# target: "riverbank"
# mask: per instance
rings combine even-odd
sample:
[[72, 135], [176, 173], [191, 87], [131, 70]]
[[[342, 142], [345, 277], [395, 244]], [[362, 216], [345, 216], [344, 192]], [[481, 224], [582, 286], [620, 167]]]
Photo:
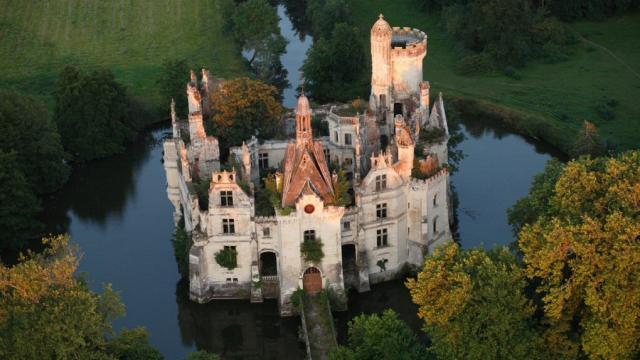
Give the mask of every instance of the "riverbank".
[[[571, 147], [576, 133], [585, 119], [594, 122], [606, 140], [622, 149], [636, 148], [640, 142], [640, 108], [636, 104], [636, 99], [640, 94], [640, 67], [640, 39], [636, 36], [640, 31], [640, 13], [611, 18], [602, 22], [578, 22], [567, 25], [584, 39], [572, 47], [572, 54], [567, 61], [551, 64], [534, 62], [517, 71], [521, 79], [517, 80], [500, 74], [469, 76], [458, 75], [454, 70], [457, 61], [464, 53], [458, 42], [450, 37], [440, 23], [440, 15], [419, 10], [412, 1], [374, 0], [349, 0], [350, 9], [367, 50], [369, 49], [369, 29], [379, 13], [383, 13], [392, 26], [407, 26], [419, 28], [429, 35], [429, 46], [424, 68], [424, 78], [430, 81], [433, 94], [442, 91], [447, 99], [454, 98], [460, 104], [464, 101], [475, 112], [481, 112], [491, 116], [504, 115], [505, 122], [514, 126], [515, 130], [542, 139], [565, 152]], [[615, 115], [607, 120], [603, 117], [603, 110], [608, 110]]]

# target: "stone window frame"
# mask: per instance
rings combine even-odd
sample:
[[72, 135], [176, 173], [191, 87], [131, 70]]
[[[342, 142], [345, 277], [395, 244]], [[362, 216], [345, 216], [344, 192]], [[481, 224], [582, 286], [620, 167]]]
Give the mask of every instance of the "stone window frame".
[[338, 132], [336, 131], [334, 131], [334, 142], [338, 144], [339, 144], [339, 139]]
[[262, 228], [263, 237], [271, 237], [270, 231], [270, 227], [267, 226]]
[[352, 230], [351, 229], [351, 223], [350, 221], [347, 221], [343, 222], [343, 230], [348, 231]]
[[303, 233], [303, 240], [304, 242], [311, 241], [315, 241], [316, 239], [316, 232], [315, 230], [309, 229], [310, 230], [305, 230]]
[[345, 133], [344, 136], [344, 144], [347, 145], [352, 145], [352, 134], [348, 133]]
[[351, 166], [352, 166], [353, 162], [352, 158], [348, 157], [344, 158], [344, 162], [343, 160], [344, 165]]
[[377, 229], [376, 232], [376, 242], [377, 248], [380, 248], [388, 246], [388, 230], [387, 228], [383, 228], [381, 229]]
[[436, 234], [437, 234], [438, 227], [437, 226], [438, 220], [438, 216], [435, 216], [432, 221], [432, 228], [434, 236]]
[[435, 193], [433, 197], [433, 207], [437, 207], [438, 205], [438, 193]]
[[375, 187], [376, 191], [381, 191], [386, 189], [387, 187], [387, 178], [386, 174], [382, 174], [380, 175], [376, 175], [375, 180]]
[[258, 167], [263, 170], [269, 168], [269, 153], [267, 152], [260, 152], [258, 155]]
[[233, 195], [233, 191], [231, 190], [221, 190], [220, 193], [220, 205], [223, 207], [233, 207], [234, 205]]
[[388, 209], [386, 201], [385, 203], [382, 203], [376, 204], [376, 218], [379, 219], [386, 219], [388, 215]]
[[223, 218], [222, 220], [222, 224], [223, 234], [235, 234], [235, 219], [231, 218]]

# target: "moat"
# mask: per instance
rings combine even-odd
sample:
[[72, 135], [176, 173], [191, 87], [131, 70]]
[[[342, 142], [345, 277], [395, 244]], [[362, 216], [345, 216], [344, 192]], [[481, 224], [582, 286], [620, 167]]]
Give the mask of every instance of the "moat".
[[[225, 358], [303, 358], [304, 346], [298, 340], [299, 318], [280, 318], [276, 302], [268, 301], [262, 304], [251, 304], [247, 301], [218, 301], [203, 305], [188, 301], [188, 285], [180, 281], [170, 239], [173, 232], [173, 209], [166, 197], [166, 179], [162, 161], [162, 140], [172, 134], [169, 125], [163, 124], [152, 128], [140, 135], [124, 154], [76, 168], [67, 186], [48, 200], [45, 206], [45, 219], [51, 232], [69, 232], [84, 253], [79, 271], [86, 271], [92, 288], [99, 291], [103, 283], [112, 283], [114, 288], [120, 291], [127, 308], [127, 316], [116, 321], [115, 328], [143, 326], [148, 329], [153, 344], [160, 349], [167, 359], [180, 359], [196, 348], [219, 353]], [[458, 147], [466, 156], [452, 179], [460, 200], [458, 211], [460, 239], [463, 247], [511, 243], [514, 239], [506, 220], [506, 209], [527, 192], [532, 178], [555, 153], [543, 144], [531, 142], [496, 125], [477, 119], [460, 119], [466, 139]], [[348, 312], [335, 313], [340, 341], [345, 339], [347, 320], [362, 312], [369, 313], [392, 308], [419, 334], [422, 323], [416, 316], [417, 310], [400, 280], [373, 286], [371, 292], [360, 294], [350, 292]], [[294, 89], [297, 84], [299, 75], [297, 70], [311, 41], [310, 36], [301, 42], [291, 29], [291, 24], [280, 7], [282, 32], [290, 41], [288, 52], [282, 59]], [[285, 92], [285, 105], [292, 106], [295, 93], [292, 89]]]

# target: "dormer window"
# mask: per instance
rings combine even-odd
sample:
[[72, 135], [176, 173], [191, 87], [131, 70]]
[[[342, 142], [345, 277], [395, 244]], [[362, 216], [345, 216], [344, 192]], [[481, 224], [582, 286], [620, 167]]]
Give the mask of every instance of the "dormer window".
[[225, 207], [229, 207], [233, 206], [233, 191], [227, 190], [229, 191], [221, 191], [220, 194], [221, 206]]
[[377, 175], [375, 179], [376, 189], [376, 191], [382, 191], [382, 190], [386, 189], [387, 183], [387, 179], [386, 174], [382, 175]]

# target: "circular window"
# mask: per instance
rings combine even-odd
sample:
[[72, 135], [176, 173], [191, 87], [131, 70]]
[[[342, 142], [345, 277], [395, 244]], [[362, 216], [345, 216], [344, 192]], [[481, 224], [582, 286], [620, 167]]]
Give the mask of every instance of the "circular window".
[[309, 214], [313, 213], [315, 209], [313, 205], [311, 204], [309, 204], [304, 207], [304, 209], [305, 213]]

